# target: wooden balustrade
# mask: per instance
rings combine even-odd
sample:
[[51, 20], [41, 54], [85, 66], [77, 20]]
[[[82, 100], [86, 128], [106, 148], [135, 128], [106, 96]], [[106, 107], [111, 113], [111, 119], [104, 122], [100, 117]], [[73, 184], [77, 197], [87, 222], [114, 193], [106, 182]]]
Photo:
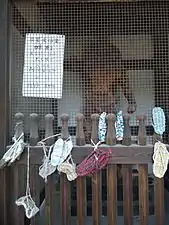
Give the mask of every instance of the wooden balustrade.
[[[149, 208], [148, 204], [149, 200], [148, 177], [148, 168], [147, 164], [152, 160], [153, 145], [146, 145], [146, 136], [145, 121], [146, 117], [143, 115], [136, 117], [139, 122], [138, 137], [138, 145], [131, 145], [131, 135], [129, 123], [131, 118], [128, 114], [124, 115], [124, 137], [121, 145], [116, 145], [115, 128], [115, 114], [107, 114], [107, 127], [106, 144], [100, 146], [105, 149], [111, 148], [112, 154], [108, 165], [106, 169], [107, 189], [107, 198], [106, 202], [107, 206], [107, 224], [112, 225], [118, 225], [117, 195], [118, 191], [119, 179], [117, 175], [117, 170], [118, 164], [122, 164], [123, 198], [123, 216], [125, 225], [132, 225], [133, 221], [133, 211], [132, 206], [133, 200], [132, 196], [133, 190], [133, 183], [132, 165], [139, 164], [138, 175], [138, 186], [140, 225], [148, 225]], [[68, 181], [65, 174], [60, 173], [60, 223], [57, 223], [57, 219], [56, 215], [58, 210], [56, 196], [56, 187], [55, 174], [52, 174], [45, 185], [45, 212], [46, 216], [45, 225], [52, 225], [56, 224], [67, 225], [71, 225], [71, 182]], [[10, 201], [10, 213], [9, 224], [18, 225], [24, 225], [24, 212], [22, 207], [17, 207], [14, 203], [17, 197], [24, 195], [25, 185], [26, 160], [27, 155], [25, 151], [17, 162], [7, 169], [10, 175], [11, 181], [8, 182], [11, 184]], [[42, 162], [43, 156], [42, 147], [36, 144], [39, 140], [38, 131], [38, 115], [34, 113], [30, 115], [30, 142], [31, 146], [30, 157], [30, 184], [32, 196], [38, 206], [40, 205], [40, 196], [42, 180], [38, 174], [38, 169]], [[102, 213], [102, 193], [101, 189], [102, 181], [102, 170], [90, 176], [91, 181], [92, 197], [92, 214], [93, 220], [92, 224], [97, 225], [101, 225]], [[86, 145], [83, 127], [84, 116], [78, 113], [76, 117], [76, 144], [73, 150], [73, 159], [77, 164], [83, 160], [94, 147], [91, 145]], [[76, 179], [75, 193], [76, 191], [77, 217], [77, 225], [83, 225], [87, 224], [86, 220], [87, 216], [87, 204], [86, 177], [80, 177]], [[156, 225], [164, 225], [164, 183], [163, 179], [153, 178], [155, 187], [155, 209]], [[45, 138], [53, 135], [53, 126], [54, 116], [51, 114], [47, 114], [44, 119], [45, 125]], [[91, 138], [96, 144], [98, 141], [98, 114], [93, 114], [91, 117], [92, 131]], [[64, 113], [61, 117], [62, 130], [61, 128], [61, 136], [65, 141], [69, 136], [68, 123], [69, 119], [68, 115]], [[24, 115], [17, 112], [16, 117], [17, 124], [14, 136], [19, 137], [23, 131], [24, 123]], [[39, 213], [37, 216], [31, 219], [30, 224], [37, 225], [41, 224]], [[47, 145], [53, 144], [55, 139], [53, 138], [47, 140]]]
[[[113, 114], [108, 114], [106, 118], [107, 120], [106, 144], [112, 146], [116, 145], [116, 137], [115, 124], [116, 116]], [[83, 127], [84, 119], [85, 119], [84, 115], [79, 113], [75, 116], [76, 126], [76, 146], [85, 146], [85, 136]], [[35, 146], [39, 140], [38, 126], [39, 116], [35, 113], [30, 114], [30, 139], [29, 141], [32, 146]], [[139, 122], [138, 137], [138, 146], [146, 146], [146, 131], [145, 124], [146, 116], [141, 115], [136, 118]], [[130, 119], [130, 115], [125, 113], [124, 118], [124, 134], [122, 142], [122, 145], [127, 146], [131, 146], [131, 140]], [[55, 117], [51, 114], [47, 114], [44, 119], [45, 127], [45, 138], [49, 137], [54, 135], [53, 126], [54, 121]], [[96, 144], [98, 141], [98, 128], [99, 114], [92, 114], [91, 117], [92, 132], [91, 133], [91, 138]], [[69, 117], [66, 113], [60, 116], [61, 124], [61, 136], [65, 141], [69, 136], [69, 132], [68, 125]], [[22, 113], [18, 113], [15, 115], [16, 121], [16, 127], [15, 136], [18, 137], [23, 132], [24, 122], [24, 116]], [[48, 139], [46, 143], [50, 146], [54, 141], [55, 137]], [[154, 141], [161, 140], [160, 136], [154, 133]]]

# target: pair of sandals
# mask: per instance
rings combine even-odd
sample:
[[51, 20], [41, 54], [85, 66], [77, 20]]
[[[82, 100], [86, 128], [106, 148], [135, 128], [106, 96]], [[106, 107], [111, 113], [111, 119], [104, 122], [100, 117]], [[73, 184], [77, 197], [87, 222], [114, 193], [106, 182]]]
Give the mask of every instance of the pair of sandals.
[[[99, 119], [98, 130], [98, 134], [99, 140], [104, 142], [106, 138], [107, 127], [106, 118], [107, 114], [108, 113], [104, 112], [100, 115]], [[120, 141], [123, 139], [124, 126], [123, 117], [123, 112], [121, 111], [119, 111], [116, 116], [115, 128], [116, 132], [116, 138], [119, 142]]]
[[44, 158], [43, 163], [40, 167], [39, 170], [39, 174], [47, 183], [47, 177], [53, 173], [54, 173], [56, 169], [60, 172], [62, 172], [66, 174], [68, 180], [71, 181], [75, 179], [76, 179], [77, 175], [75, 169], [76, 167], [71, 156], [71, 152], [73, 148], [73, 144], [71, 138], [69, 138], [66, 140], [59, 138], [51, 147], [50, 145], [49, 152], [46, 148], [44, 143], [42, 142], [39, 143], [42, 144], [44, 153]]

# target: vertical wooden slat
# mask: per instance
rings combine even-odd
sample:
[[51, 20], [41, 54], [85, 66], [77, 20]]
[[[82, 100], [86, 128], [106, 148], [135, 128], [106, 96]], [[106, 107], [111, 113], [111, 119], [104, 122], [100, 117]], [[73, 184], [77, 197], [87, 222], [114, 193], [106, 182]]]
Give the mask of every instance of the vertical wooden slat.
[[[10, 1], [5, 0], [1, 0], [0, 3], [0, 13], [1, 17], [0, 22], [0, 43], [1, 55], [0, 66], [1, 70], [0, 79], [0, 103], [2, 107], [0, 109], [1, 126], [0, 133], [0, 159], [6, 150], [6, 142], [9, 136], [10, 136], [8, 122], [9, 124], [9, 93], [9, 89], [10, 85], [9, 78], [9, 66], [10, 62], [9, 57], [10, 56], [9, 51], [9, 46], [10, 34], [9, 36], [11, 26], [10, 25], [10, 9], [11, 9], [10, 5]], [[10, 199], [8, 198], [9, 192], [9, 187], [7, 183], [8, 179], [8, 177], [7, 170], [3, 169], [5, 170], [0, 170], [0, 211], [1, 209], [0, 216], [0, 224], [6, 225], [7, 224], [8, 214], [7, 202], [8, 200], [10, 205]]]
[[91, 117], [92, 128], [91, 137], [91, 141], [92, 139], [94, 143], [97, 143], [98, 141], [98, 126], [99, 118], [99, 114], [92, 114]]
[[[52, 114], [48, 114], [46, 115], [45, 116], [45, 138], [46, 138], [50, 137], [54, 135], [53, 129], [54, 117]], [[53, 138], [49, 138], [46, 142], [48, 146], [49, 144], [49, 146], [53, 144], [54, 142], [54, 136]]]
[[61, 225], [70, 225], [71, 223], [71, 201], [70, 196], [71, 198], [70, 187], [70, 183], [67, 179], [66, 175], [62, 173], [61, 172], [60, 179], [60, 185], [61, 201]]
[[32, 146], [36, 145], [39, 139], [38, 128], [38, 124], [39, 118], [38, 114], [34, 113], [30, 114], [30, 125], [29, 123], [30, 127], [30, 143]]
[[140, 220], [140, 225], [147, 225], [148, 223], [149, 208], [148, 205], [148, 165], [139, 165], [139, 185], [138, 183], [139, 189], [139, 204]]
[[123, 165], [122, 169], [123, 175], [123, 198], [124, 204], [123, 202], [124, 218], [124, 224], [127, 225], [132, 225], [132, 166], [130, 165]]
[[83, 225], [85, 224], [86, 204], [86, 178], [84, 177], [78, 177], [77, 180], [76, 184], [77, 186], [77, 225]]
[[117, 166], [115, 165], [108, 165], [107, 170], [107, 209], [108, 225], [117, 225]]
[[108, 114], [107, 117], [107, 124], [108, 122], [107, 132], [106, 143], [109, 145], [115, 145], [116, 143], [116, 135], [115, 126], [116, 116], [113, 114]]
[[[10, 208], [11, 220], [11, 224], [16, 225], [23, 225], [24, 223], [25, 211], [22, 205], [18, 207], [15, 203], [15, 201], [19, 198], [25, 195], [25, 188], [26, 178], [25, 178], [26, 173], [25, 166], [19, 165], [15, 163], [12, 167], [11, 165], [10, 171], [12, 175], [11, 177], [12, 179], [11, 187], [10, 191], [11, 197]], [[25, 155], [26, 157], [26, 154]]]
[[15, 132], [15, 137], [18, 138], [20, 137], [24, 130], [24, 114], [22, 113], [16, 113], [15, 116], [16, 123]]
[[138, 141], [139, 145], [143, 145], [142, 146], [146, 145], [147, 140], [146, 133], [146, 129], [145, 125], [146, 115], [141, 115], [143, 116], [137, 116], [137, 120], [139, 121], [139, 125], [138, 136]]
[[76, 122], [76, 144], [80, 146], [86, 145], [85, 144], [85, 136], [83, 127], [84, 121], [84, 115], [80, 113], [78, 113], [75, 118]]
[[45, 212], [46, 224], [48, 225], [52, 225], [56, 224], [56, 216], [55, 218], [56, 212], [56, 197], [55, 193], [56, 195], [55, 178], [55, 174], [53, 174], [49, 176], [46, 184], [45, 185]]
[[155, 180], [155, 211], [156, 221], [156, 225], [163, 225], [164, 223], [164, 180], [162, 177], [161, 179], [157, 178]]
[[101, 210], [102, 203], [101, 198], [101, 171], [97, 171], [99, 172], [93, 174], [92, 177], [92, 213], [93, 221], [93, 225], [100, 225], [101, 223], [100, 219], [102, 211]]
[[62, 123], [61, 128], [62, 126], [61, 131], [61, 136], [63, 140], [67, 140], [68, 139], [70, 135], [69, 136], [68, 124], [69, 116], [66, 114], [62, 114], [60, 118], [61, 120], [61, 125]]
[[[30, 165], [30, 188], [32, 197], [35, 202], [35, 203], [38, 208], [40, 205], [40, 178], [38, 172], [39, 168], [40, 167], [36, 165], [32, 165], [31, 167]], [[31, 220], [31, 225], [38, 225], [39, 219], [39, 214], [40, 216], [39, 211]]]
[[130, 123], [129, 125], [130, 119], [130, 115], [127, 113], [126, 113], [123, 118], [124, 118], [124, 133], [123, 137], [122, 144], [127, 146], [131, 145], [131, 136]]

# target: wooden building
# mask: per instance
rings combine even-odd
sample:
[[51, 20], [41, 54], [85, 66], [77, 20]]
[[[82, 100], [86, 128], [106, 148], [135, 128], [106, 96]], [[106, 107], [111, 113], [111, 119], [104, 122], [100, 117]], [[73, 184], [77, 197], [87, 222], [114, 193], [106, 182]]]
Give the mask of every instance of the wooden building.
[[[24, 195], [26, 181], [25, 177], [26, 171], [27, 155], [25, 151], [19, 160], [9, 167], [0, 170], [0, 224], [5, 225], [36, 225], [40, 224], [51, 225], [57, 224], [68, 225], [77, 223], [79, 225], [89, 224], [98, 225], [104, 224], [115, 225], [122, 224], [129, 225], [136, 224], [145, 225], [149, 224], [164, 225], [169, 217], [165, 210], [164, 197], [168, 187], [168, 171], [163, 179], [155, 178], [152, 173], [152, 158], [154, 141], [161, 137], [155, 135], [152, 123], [152, 108], [157, 107], [163, 108], [166, 118], [166, 130], [163, 136], [163, 141], [168, 147], [169, 81], [169, 1], [113, 0], [0, 0], [0, 7], [0, 52], [1, 56], [0, 65], [0, 116], [1, 120], [0, 139], [0, 157], [9, 149], [14, 132], [24, 131], [25, 142], [31, 144], [30, 161], [30, 184], [33, 197], [39, 208], [45, 198], [45, 210], [38, 214], [30, 220], [26, 219], [22, 208], [16, 206], [15, 201], [19, 196]], [[69, 133], [72, 138], [74, 146], [73, 151], [73, 158], [76, 164], [80, 163], [93, 148], [89, 143], [90, 139], [98, 142], [97, 126], [99, 115], [103, 110], [108, 112], [106, 142], [102, 147], [106, 149], [111, 149], [111, 158], [106, 168], [88, 177], [81, 177], [70, 183], [64, 174], [54, 174], [50, 176], [46, 185], [39, 176], [38, 169], [42, 162], [43, 156], [42, 148], [36, 143], [43, 138], [61, 132], [63, 138], [67, 138]], [[28, 34], [61, 35], [65, 37], [63, 68], [63, 76], [58, 84], [57, 75], [61, 69], [46, 72], [44, 79], [38, 69], [25, 70], [25, 59], [31, 60], [31, 54], [28, 48], [36, 47], [36, 41], [26, 46]], [[117, 143], [114, 131], [115, 115], [121, 109], [124, 114], [124, 134], [123, 141]], [[61, 54], [61, 49], [57, 52], [53, 52], [51, 57], [53, 70]], [[46, 57], [49, 61], [49, 54], [43, 52], [36, 55], [38, 60]], [[44, 86], [40, 96], [37, 87], [41, 80]], [[28, 88], [28, 82], [32, 82], [32, 94]], [[15, 126], [18, 121], [21, 126], [15, 131]], [[48, 45], [49, 39], [45, 39]], [[54, 140], [47, 145], [53, 144]]]

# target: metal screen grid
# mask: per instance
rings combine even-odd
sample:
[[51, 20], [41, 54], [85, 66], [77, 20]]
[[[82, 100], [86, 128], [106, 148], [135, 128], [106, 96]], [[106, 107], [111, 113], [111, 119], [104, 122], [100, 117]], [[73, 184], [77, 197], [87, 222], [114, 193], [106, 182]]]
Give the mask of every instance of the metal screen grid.
[[[147, 118], [146, 123], [147, 127], [148, 143], [152, 142], [152, 132], [153, 134], [151, 111], [154, 106], [159, 106], [163, 108], [167, 116], [169, 110], [168, 101], [168, 13], [169, 11], [168, 2], [161, 2], [99, 3], [39, 3], [35, 4], [29, 3], [14, 3], [11, 5], [13, 14], [12, 18], [11, 35], [11, 123], [11, 131], [14, 127], [14, 114], [17, 112], [24, 112], [26, 124], [25, 130], [28, 134], [29, 114], [34, 112], [40, 115], [40, 133], [44, 135], [44, 118], [45, 114], [50, 113], [54, 114], [55, 118], [54, 128], [57, 133], [60, 128], [59, 116], [63, 113], [68, 113], [70, 118], [69, 123], [70, 134], [75, 137], [75, 116], [79, 111], [85, 115], [87, 120], [85, 124], [86, 137], [90, 132], [90, 114], [103, 111], [116, 113], [120, 110], [127, 111], [129, 105], [134, 106], [136, 101], [137, 108], [131, 118], [131, 129], [133, 142], [135, 142], [138, 131], [138, 124], [136, 120], [136, 115], [146, 114]], [[65, 35], [64, 64], [62, 95], [61, 99], [53, 98], [27, 97], [22, 97], [23, 76], [23, 72], [25, 56], [25, 38], [28, 33], [58, 34]], [[58, 57], [57, 52], [53, 58]], [[46, 72], [45, 76], [51, 75]]]

